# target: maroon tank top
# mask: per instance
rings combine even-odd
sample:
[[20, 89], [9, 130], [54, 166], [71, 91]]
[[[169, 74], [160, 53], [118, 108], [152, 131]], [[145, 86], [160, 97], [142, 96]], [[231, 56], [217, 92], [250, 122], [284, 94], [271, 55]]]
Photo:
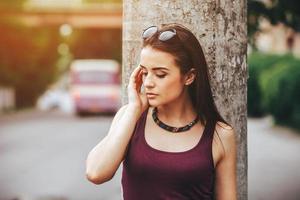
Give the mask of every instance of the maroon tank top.
[[148, 109], [142, 115], [137, 122], [123, 162], [122, 182], [123, 196], [124, 200], [212, 200], [214, 196], [214, 183], [215, 173], [212, 152], [212, 143], [213, 135], [209, 123], [206, 124], [204, 131], [197, 145], [191, 149], [183, 152], [168, 152], [155, 149], [146, 143], [144, 132]]

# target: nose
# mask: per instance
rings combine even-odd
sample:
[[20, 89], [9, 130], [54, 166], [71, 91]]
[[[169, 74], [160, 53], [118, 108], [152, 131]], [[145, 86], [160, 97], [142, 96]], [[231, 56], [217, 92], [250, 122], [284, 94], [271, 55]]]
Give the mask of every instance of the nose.
[[144, 85], [147, 89], [152, 88], [155, 86], [153, 79], [151, 75], [148, 74], [143, 77], [143, 81]]

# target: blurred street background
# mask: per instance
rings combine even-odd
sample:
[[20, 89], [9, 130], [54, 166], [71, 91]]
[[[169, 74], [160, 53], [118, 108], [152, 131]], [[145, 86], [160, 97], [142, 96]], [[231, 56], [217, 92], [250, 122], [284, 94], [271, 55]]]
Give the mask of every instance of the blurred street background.
[[[1, 0], [0, 5], [0, 200], [121, 200], [121, 167], [112, 180], [99, 186], [88, 182], [85, 176], [85, 160], [88, 153], [107, 133], [114, 114], [121, 105], [122, 19], [122, 0]], [[300, 106], [300, 2], [295, 0], [263, 0], [259, 1], [249, 0], [248, 5], [248, 124], [248, 200], [300, 200], [300, 193]]]

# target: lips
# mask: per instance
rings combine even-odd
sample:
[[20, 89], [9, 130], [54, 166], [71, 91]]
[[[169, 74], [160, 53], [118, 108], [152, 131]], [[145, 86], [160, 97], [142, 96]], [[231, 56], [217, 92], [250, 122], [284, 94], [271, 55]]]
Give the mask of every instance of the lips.
[[158, 94], [150, 93], [146, 93], [147, 97], [150, 98], [155, 98], [157, 95]]
[[148, 95], [156, 95], [158, 94], [152, 93], [145, 93]]

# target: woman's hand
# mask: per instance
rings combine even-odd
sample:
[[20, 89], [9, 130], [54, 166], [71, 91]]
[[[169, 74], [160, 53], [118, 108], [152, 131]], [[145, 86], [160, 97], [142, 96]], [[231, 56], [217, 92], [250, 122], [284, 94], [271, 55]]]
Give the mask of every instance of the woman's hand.
[[133, 106], [140, 114], [144, 112], [147, 108], [149, 106], [148, 101], [148, 100], [144, 91], [141, 91], [141, 87], [143, 83], [143, 77], [142, 68], [139, 66], [135, 68], [130, 77], [128, 86], [127, 91], [128, 89], [128, 106]]

